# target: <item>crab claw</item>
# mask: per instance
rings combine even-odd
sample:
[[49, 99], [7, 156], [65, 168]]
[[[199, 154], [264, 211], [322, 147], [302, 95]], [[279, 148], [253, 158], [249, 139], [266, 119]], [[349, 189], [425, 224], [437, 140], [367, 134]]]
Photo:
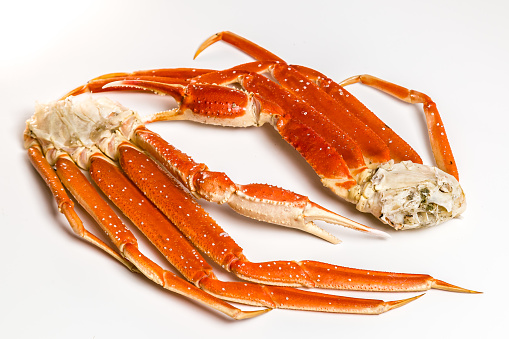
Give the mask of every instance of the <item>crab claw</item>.
[[411, 229], [420, 227], [436, 225], [460, 215], [466, 209], [466, 201], [464, 193], [456, 178], [435, 167], [418, 164], [408, 161], [395, 164], [392, 160], [366, 172], [365, 177], [360, 180], [356, 192], [359, 199], [356, 206], [358, 210], [371, 213], [385, 223], [390, 225], [396, 229]]
[[228, 200], [230, 207], [239, 213], [255, 219], [293, 228], [300, 229], [319, 237], [332, 243], [340, 243], [339, 239], [317, 226], [314, 221], [319, 220], [349, 228], [366, 233], [382, 237], [390, 237], [387, 233], [363, 225], [333, 212], [311, 201], [306, 197], [278, 187], [264, 184], [251, 184], [247, 185], [237, 185], [238, 189], [232, 194]]
[[238, 213], [251, 218], [288, 227], [300, 229], [332, 243], [340, 243], [339, 239], [317, 226], [313, 221], [318, 220], [350, 228], [377, 236], [388, 237], [386, 233], [363, 225], [339, 215], [313, 202], [307, 197], [276, 186], [264, 184], [250, 184], [244, 185], [236, 184], [223, 172], [210, 171], [205, 164], [196, 163], [193, 159], [170, 144], [155, 133], [145, 128], [137, 128], [135, 135], [135, 142], [156, 159], [186, 187], [195, 197], [219, 204], [227, 204]]

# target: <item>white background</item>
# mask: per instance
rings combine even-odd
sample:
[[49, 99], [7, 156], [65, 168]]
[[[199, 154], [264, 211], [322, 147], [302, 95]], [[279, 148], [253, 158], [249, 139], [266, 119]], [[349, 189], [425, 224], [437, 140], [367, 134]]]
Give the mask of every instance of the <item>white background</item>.
[[[508, 5], [503, 1], [426, 1], [419, 4], [406, 1], [312, 1], [287, 3], [272, 1], [142, 1], [91, 1], [77, 2], [48, 0], [35, 2], [16, 1], [1, 9], [0, 30], [0, 128], [2, 147], [0, 186], [1, 267], [0, 280], [0, 338], [68, 338], [227, 337], [252, 338], [262, 336], [322, 337], [326, 336], [368, 338], [376, 336], [422, 338], [432, 336], [461, 338], [505, 331], [508, 315], [506, 278], [508, 263], [507, 180], [507, 114], [509, 42]], [[251, 261], [312, 259], [361, 268], [430, 274], [448, 282], [485, 292], [479, 296], [433, 290], [411, 304], [377, 317], [276, 310], [252, 320], [236, 321], [166, 291], [129, 271], [110, 257], [74, 236], [37, 173], [31, 168], [22, 145], [23, 122], [31, 116], [35, 101], [53, 100], [92, 77], [109, 72], [168, 67], [226, 68], [252, 59], [225, 44], [215, 44], [193, 62], [192, 57], [199, 44], [215, 32], [229, 29], [258, 43], [289, 62], [313, 67], [339, 81], [356, 74], [368, 73], [426, 93], [434, 99], [441, 112], [459, 168], [461, 182], [468, 198], [468, 208], [462, 217], [435, 228], [396, 233], [324, 190], [308, 165], [269, 128], [231, 129], [180, 122], [155, 124], [150, 127], [164, 135], [166, 139], [212, 169], [227, 172], [237, 183], [266, 182], [296, 191], [348, 217], [390, 233], [391, 239], [381, 240], [334, 227], [323, 226], [344, 240], [335, 246], [301, 232], [249, 221], [222, 207], [210, 204], [203, 205], [240, 244]], [[401, 103], [376, 91], [356, 85], [349, 88], [420, 153], [426, 163], [432, 163], [421, 107]], [[167, 108], [170, 100], [150, 95], [122, 94], [114, 98], [146, 114]], [[331, 292], [346, 295], [390, 300], [409, 297], [417, 294]], [[86, 226], [96, 230], [87, 217]]]

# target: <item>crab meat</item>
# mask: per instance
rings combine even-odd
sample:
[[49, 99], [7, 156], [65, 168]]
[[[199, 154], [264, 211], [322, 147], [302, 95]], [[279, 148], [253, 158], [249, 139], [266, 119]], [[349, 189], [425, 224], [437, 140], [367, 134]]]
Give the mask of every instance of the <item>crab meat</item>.
[[27, 122], [27, 126], [41, 144], [50, 164], [54, 164], [58, 156], [63, 153], [69, 154], [78, 166], [87, 170], [90, 163], [90, 156], [97, 152], [102, 152], [114, 160], [118, 159], [118, 145], [123, 141], [129, 140], [137, 127], [142, 125], [141, 119], [137, 113], [106, 97], [85, 97], [81, 98], [70, 98], [56, 102], [44, 103], [37, 103], [34, 114]]
[[427, 226], [433, 226], [454, 218], [462, 213], [466, 207], [465, 195], [459, 183], [454, 177], [435, 167], [405, 161], [398, 163], [390, 161], [368, 172], [359, 183], [356, 189], [358, 193], [356, 208], [361, 211], [371, 213], [396, 229], [410, 229]]

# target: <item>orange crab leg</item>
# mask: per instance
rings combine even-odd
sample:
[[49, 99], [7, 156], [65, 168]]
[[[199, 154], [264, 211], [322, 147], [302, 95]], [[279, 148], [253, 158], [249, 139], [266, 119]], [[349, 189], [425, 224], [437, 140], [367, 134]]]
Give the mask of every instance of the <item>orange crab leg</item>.
[[424, 109], [432, 151], [438, 168], [452, 175], [459, 181], [458, 171], [444, 127], [442, 120], [435, 104], [429, 96], [418, 91], [410, 90], [406, 88], [375, 77], [370, 75], [358, 75], [345, 80], [340, 84], [343, 86], [359, 82], [382, 91], [408, 103], [422, 103]]
[[119, 160], [122, 168], [128, 176], [145, 194], [187, 237], [196, 247], [205, 253], [213, 260], [227, 270], [236, 274], [241, 278], [259, 283], [263, 283], [286, 286], [300, 286], [351, 289], [402, 291], [426, 290], [432, 288], [441, 288], [463, 292], [473, 292], [435, 279], [428, 275], [400, 274], [362, 270], [354, 270], [329, 264], [306, 261], [302, 262], [278, 261], [263, 263], [253, 263], [248, 261], [243, 254], [242, 248], [184, 191], [179, 187], [174, 185], [166, 173], [162, 172], [155, 162], [133, 147], [122, 144], [119, 150], [120, 155]]
[[[403, 305], [418, 297], [387, 302], [377, 300], [350, 298], [278, 287], [265, 286], [251, 283], [235, 282], [222, 282], [215, 277], [210, 266], [173, 225], [120, 171], [117, 166], [101, 156], [92, 158], [91, 169], [91, 176], [105, 194], [117, 205], [160, 251], [186, 278], [213, 295], [233, 301], [272, 308], [281, 308], [332, 312], [351, 313], [378, 314]], [[121, 146], [121, 153], [134, 149], [132, 145], [126, 143]], [[143, 168], [148, 165], [144, 161], [135, 165]], [[186, 214], [186, 210], [182, 209], [181, 214]], [[152, 188], [157, 190], [160, 186]]]
[[[172, 78], [152, 76], [132, 76], [127, 74], [123, 76], [122, 75], [109, 77], [104, 78], [100, 77], [93, 79], [87, 82], [87, 84], [78, 87], [65, 94], [61, 99], [64, 99], [70, 96], [76, 96], [85, 93], [94, 93], [111, 91], [115, 91], [118, 89], [105, 87], [110, 83], [115, 81], [130, 80], [143, 80], [163, 82], [169, 82], [173, 84], [180, 84], [185, 85], [189, 82], [187, 80], [179, 78]], [[139, 91], [142, 89], [137, 89], [131, 88], [131, 90]]]
[[278, 187], [262, 184], [253, 184], [243, 185], [235, 184], [225, 173], [209, 171], [205, 164], [197, 163], [191, 158], [171, 145], [157, 134], [145, 128], [138, 128], [135, 133], [134, 142], [160, 162], [164, 167], [184, 184], [194, 195], [216, 203], [228, 203], [237, 213], [246, 214], [255, 219], [279, 224], [285, 226], [298, 228], [322, 238], [333, 243], [338, 243], [338, 239], [314, 224], [313, 220], [321, 220], [351, 228], [356, 230], [384, 236], [385, 233], [370, 228], [336, 214], [311, 201], [306, 197]]

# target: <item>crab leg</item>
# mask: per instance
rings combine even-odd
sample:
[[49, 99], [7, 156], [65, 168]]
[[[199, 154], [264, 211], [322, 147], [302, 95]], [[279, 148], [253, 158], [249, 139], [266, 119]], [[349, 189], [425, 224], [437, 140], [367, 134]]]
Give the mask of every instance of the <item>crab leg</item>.
[[379, 291], [419, 291], [433, 288], [446, 289], [459, 292], [475, 292], [434, 279], [430, 275], [410, 274], [401, 274], [351, 269], [334, 265], [309, 261], [296, 262], [284, 261], [278, 261], [263, 263], [253, 263], [247, 260], [243, 254], [242, 249], [190, 196], [178, 186], [174, 185], [166, 173], [162, 172], [154, 161], [132, 147], [121, 145], [119, 151], [120, 155], [119, 160], [122, 168], [128, 176], [144, 193], [175, 225], [199, 249], [205, 253], [214, 261], [227, 270], [234, 273], [243, 279], [255, 282], [284, 286], [300, 286], [345, 289], [357, 289]]
[[382, 91], [408, 103], [422, 103], [424, 109], [432, 151], [438, 168], [452, 175], [459, 181], [458, 171], [444, 127], [442, 120], [435, 104], [429, 96], [417, 91], [408, 89], [370, 75], [358, 75], [345, 80], [340, 84], [343, 86], [359, 82]]
[[257, 60], [264, 61], [278, 61], [284, 63], [286, 62], [274, 54], [260, 46], [232, 32], [226, 31], [222, 31], [224, 32], [217, 33], [210, 37], [200, 45], [195, 54], [194, 57], [195, 58], [208, 47], [213, 44], [219, 41], [223, 41], [235, 47]]
[[306, 197], [275, 186], [263, 184], [253, 184], [243, 185], [235, 184], [225, 173], [209, 171], [205, 164], [195, 162], [188, 156], [171, 145], [155, 133], [145, 128], [137, 128], [135, 135], [135, 142], [156, 159], [188, 188], [196, 197], [203, 198], [209, 201], [219, 203], [227, 203], [237, 212], [258, 220], [269, 222], [300, 229], [334, 243], [340, 241], [335, 237], [317, 226], [313, 220], [321, 220], [357, 230], [382, 236], [388, 236], [383, 232], [370, 228], [334, 213], [311, 201]]
[[[189, 280], [202, 289], [216, 296], [227, 300], [265, 307], [345, 313], [379, 314], [400, 306], [414, 300], [420, 296], [405, 299], [386, 302], [378, 300], [351, 298], [297, 290], [290, 288], [267, 286], [250, 283], [238, 282], [224, 282], [217, 279], [210, 266], [164, 215], [121, 173], [119, 168], [103, 157], [94, 156], [91, 161], [91, 176], [100, 188], [150, 240], [167, 259], [174, 266]], [[120, 152], [136, 151], [131, 144], [125, 143], [120, 146]], [[180, 213], [180, 218], [186, 219], [185, 213], [189, 211], [183, 209], [188, 207], [184, 205]], [[144, 168], [148, 165], [144, 162], [135, 164], [140, 168]], [[153, 186], [152, 190], [158, 190], [162, 186]], [[239, 247], [238, 256], [243, 256]], [[191, 197], [184, 197], [184, 200], [191, 200]], [[128, 159], [134, 162], [140, 159]], [[169, 193], [165, 187], [165, 194]], [[176, 183], [171, 183], [175, 188]]]
[[[61, 99], [64, 99], [71, 96], [76, 96], [85, 93], [94, 93], [111, 91], [115, 91], [117, 89], [105, 87], [106, 85], [112, 82], [124, 80], [143, 80], [163, 82], [170, 82], [173, 84], [182, 84], [184, 85], [188, 83], [188, 81], [180, 78], [172, 78], [152, 76], [132, 76], [128, 74], [123, 75], [117, 74], [113, 74], [104, 76], [98, 77], [87, 82], [87, 84], [78, 87], [65, 94]], [[140, 89], [130, 89], [135, 90], [140, 91]]]

